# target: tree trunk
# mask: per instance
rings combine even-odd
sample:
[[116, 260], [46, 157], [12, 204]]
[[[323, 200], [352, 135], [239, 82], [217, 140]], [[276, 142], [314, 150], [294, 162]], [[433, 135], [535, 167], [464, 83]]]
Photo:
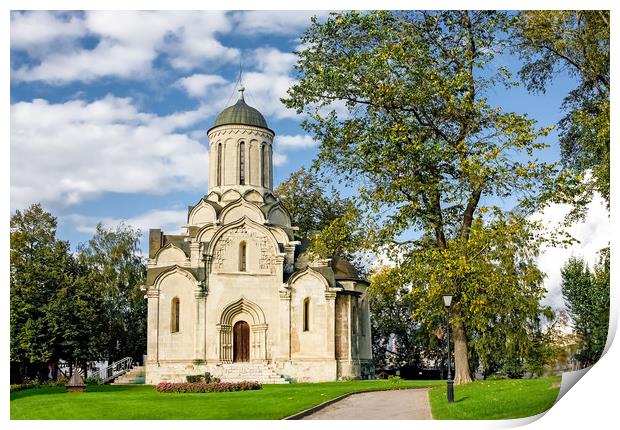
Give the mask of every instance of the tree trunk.
[[452, 323], [453, 328], [454, 350], [455, 371], [454, 382], [456, 385], [460, 384], [464, 384], [472, 382], [472, 379], [469, 368], [468, 355], [467, 340], [464, 326], [462, 321]]

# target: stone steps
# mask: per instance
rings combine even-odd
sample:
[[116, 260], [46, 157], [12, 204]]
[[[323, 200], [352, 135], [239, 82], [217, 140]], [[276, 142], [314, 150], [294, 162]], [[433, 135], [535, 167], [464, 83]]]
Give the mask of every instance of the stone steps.
[[113, 385], [140, 384], [145, 384], [145, 370], [144, 366], [135, 366], [126, 373], [116, 378], [112, 384]]
[[266, 364], [224, 364], [222, 367], [222, 372], [218, 376], [222, 382], [233, 382], [256, 381], [262, 384], [288, 384], [289, 382]]

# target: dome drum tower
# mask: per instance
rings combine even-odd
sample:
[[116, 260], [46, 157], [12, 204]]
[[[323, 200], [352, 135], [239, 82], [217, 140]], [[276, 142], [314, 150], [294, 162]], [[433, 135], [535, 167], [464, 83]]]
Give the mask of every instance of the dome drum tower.
[[272, 146], [275, 133], [267, 127], [267, 123], [259, 111], [245, 103], [242, 87], [240, 97], [237, 103], [223, 110], [217, 117], [214, 126], [207, 132], [210, 144], [209, 151], [209, 184], [208, 193], [216, 192], [221, 196], [228, 190], [232, 189], [243, 195], [250, 190], [255, 190], [262, 195], [272, 192], [273, 182], [272, 162], [273, 154]]

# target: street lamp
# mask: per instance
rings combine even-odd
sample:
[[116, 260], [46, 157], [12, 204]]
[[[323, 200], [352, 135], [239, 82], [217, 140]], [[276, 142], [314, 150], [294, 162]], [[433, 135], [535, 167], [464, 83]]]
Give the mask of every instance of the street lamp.
[[444, 294], [443, 297], [446, 313], [447, 337], [447, 348], [448, 352], [447, 357], [448, 364], [447, 387], [447, 394], [448, 402], [450, 403], [454, 402], [454, 392], [452, 376], [451, 369], [451, 363], [450, 340], [450, 309], [453, 297], [453, 294]]

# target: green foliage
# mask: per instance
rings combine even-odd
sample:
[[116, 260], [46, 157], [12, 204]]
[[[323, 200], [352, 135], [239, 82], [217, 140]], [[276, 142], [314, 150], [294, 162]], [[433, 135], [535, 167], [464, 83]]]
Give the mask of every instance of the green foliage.
[[393, 375], [389, 375], [387, 380], [388, 380], [389, 383], [396, 385], [400, 384], [402, 382], [402, 378], [399, 376]]
[[330, 258], [334, 256], [338, 256], [348, 259], [354, 259], [354, 253], [363, 247], [363, 238], [360, 230], [361, 212], [355, 207], [352, 199], [342, 197], [336, 189], [328, 186], [326, 181], [302, 167], [276, 188], [275, 193], [282, 201], [291, 214], [293, 225], [300, 229], [294, 233], [296, 238], [310, 240], [309, 252], [318, 258]]
[[90, 376], [84, 379], [84, 383], [88, 385], [100, 385], [102, 384], [102, 380], [99, 377], [95, 376]]
[[[412, 316], [416, 306], [407, 290], [397, 283], [376, 282], [376, 274], [367, 291], [369, 301], [372, 332], [373, 360], [376, 368], [382, 369], [390, 365], [397, 367], [407, 366], [424, 367], [422, 359], [430, 360], [440, 365], [444, 360], [445, 347], [440, 344], [440, 339], [434, 334], [429, 335], [429, 328], [417, 321]], [[388, 349], [390, 339], [395, 343], [397, 353], [395, 353]]]
[[139, 288], [144, 279], [145, 269], [137, 250], [138, 233], [123, 225], [113, 232], [98, 226], [96, 235], [88, 244], [80, 246], [76, 256], [71, 254], [68, 243], [56, 239], [56, 219], [42, 209], [41, 204], [36, 204], [24, 211], [17, 210], [11, 218], [11, 287], [10, 296], [11, 318], [11, 380], [19, 381], [29, 378], [45, 381], [48, 376], [48, 364], [57, 367], [60, 360], [83, 365], [88, 361], [104, 358], [113, 359], [130, 354], [139, 359], [145, 350], [146, 305]]
[[204, 379], [205, 383], [209, 384], [210, 383], [217, 383], [221, 382], [220, 379], [220, 378], [215, 377], [209, 372], [205, 372], [204, 377]]
[[206, 375], [200, 374], [196, 375], [186, 375], [186, 381], [189, 383], [193, 383], [200, 382], [204, 381]]
[[10, 384], [10, 391], [11, 393], [19, 391], [22, 391], [27, 389], [39, 387], [39, 384], [33, 383], [25, 383], [21, 384]]
[[582, 258], [572, 257], [566, 262], [561, 271], [562, 275], [562, 292], [575, 329], [580, 339], [580, 347], [575, 357], [585, 366], [593, 365], [601, 356], [606, 343], [609, 324], [610, 300], [610, 261], [609, 247], [601, 251], [600, 260], [592, 272]]
[[131, 356], [136, 360], [140, 360], [146, 349], [146, 315], [147, 305], [140, 288], [146, 281], [146, 267], [140, 254], [139, 243], [141, 232], [123, 224], [109, 230], [99, 223], [92, 239], [88, 243], [78, 245], [78, 258], [90, 271], [89, 283], [90, 288], [99, 292], [102, 302], [100, 308], [105, 320], [105, 328], [98, 334], [106, 340], [105, 356], [110, 362], [127, 356]]
[[[584, 173], [591, 169], [592, 176], [588, 181], [589, 189], [594, 188], [602, 194], [609, 205], [610, 131], [610, 12], [599, 10], [587, 11], [524, 11], [520, 13], [513, 29], [516, 43], [516, 50], [526, 62], [520, 72], [521, 77], [531, 91], [544, 92], [558, 74], [567, 73], [577, 79], [579, 85], [564, 98], [564, 108], [568, 113], [559, 121], [560, 141], [564, 163]], [[591, 198], [591, 193], [585, 193], [586, 200]]]
[[328, 187], [327, 183], [303, 167], [297, 171], [292, 173], [289, 178], [280, 184], [274, 191], [278, 198], [282, 201], [292, 217], [292, 224], [300, 229], [294, 233], [297, 239], [305, 239], [324, 228], [332, 221], [338, 218], [345, 208], [346, 202], [333, 187]]
[[[379, 275], [376, 281], [393, 283], [395, 292], [410, 286], [413, 300], [419, 304], [413, 316], [429, 328], [437, 327], [442, 310], [441, 293], [456, 293], [454, 309], [456, 382], [470, 382], [466, 332], [487, 333], [490, 326], [504, 333], [505, 346], [521, 352], [526, 337], [518, 325], [537, 316], [542, 277], [529, 256], [537, 250], [539, 237], [529, 238], [538, 229], [525, 227], [525, 217], [541, 208], [549, 198], [572, 199], [578, 179], [567, 171], [560, 173], [557, 165], [541, 162], [534, 154], [547, 146], [539, 140], [551, 130], [539, 127], [525, 115], [506, 111], [489, 103], [486, 95], [497, 85], [517, 85], [505, 67], [492, 68], [493, 61], [508, 48], [507, 31], [511, 21], [505, 13], [492, 11], [374, 12], [335, 13], [322, 23], [316, 19], [300, 40], [303, 47], [298, 53], [297, 80], [282, 103], [309, 116], [302, 124], [320, 144], [317, 167], [340, 176], [350, 187], [356, 186], [368, 222], [379, 227], [366, 233], [368, 242], [398, 261], [399, 267]], [[518, 216], [505, 213], [490, 202], [519, 195]], [[483, 360], [488, 345], [481, 341], [478, 353]]]
[[538, 353], [543, 344], [535, 335], [540, 317], [545, 310], [540, 307], [539, 300], [544, 297], [545, 291], [542, 285], [543, 275], [536, 266], [536, 259], [540, 238], [537, 225], [517, 216], [509, 216], [505, 219], [486, 224], [479, 218], [473, 223], [468, 242], [449, 240], [446, 249], [423, 247], [402, 257], [401, 263], [396, 267], [383, 269], [373, 276], [370, 290], [371, 306], [377, 290], [386, 292], [396, 298], [398, 289], [405, 300], [411, 304], [412, 319], [433, 332], [443, 327], [445, 318], [441, 295], [447, 291], [455, 292], [451, 316], [457, 325], [460, 318], [467, 328], [471, 347], [470, 354], [474, 355], [486, 375], [501, 371], [512, 377], [521, 377], [532, 354]]
[[18, 210], [11, 218], [11, 364], [18, 374], [12, 377], [18, 380], [27, 375], [42, 380], [47, 379], [47, 363], [57, 363], [60, 359], [85, 361], [98, 357], [100, 350], [96, 339], [91, 335], [100, 323], [100, 317], [97, 313], [97, 291], [92, 292], [84, 282], [85, 269], [71, 255], [68, 243], [56, 239], [56, 219], [42, 209], [41, 204], [35, 204], [23, 212]]
[[69, 378], [65, 376], [60, 376], [54, 380], [51, 380], [47, 381], [45, 385], [50, 386], [60, 386], [64, 387], [69, 381]]

